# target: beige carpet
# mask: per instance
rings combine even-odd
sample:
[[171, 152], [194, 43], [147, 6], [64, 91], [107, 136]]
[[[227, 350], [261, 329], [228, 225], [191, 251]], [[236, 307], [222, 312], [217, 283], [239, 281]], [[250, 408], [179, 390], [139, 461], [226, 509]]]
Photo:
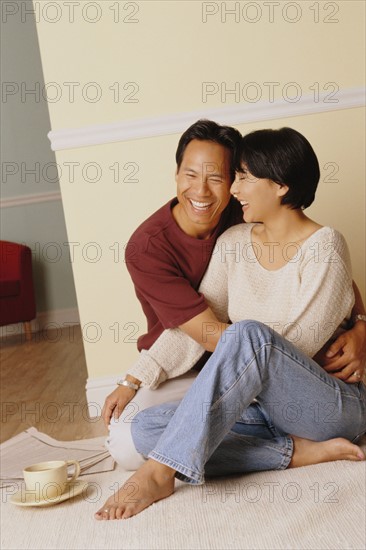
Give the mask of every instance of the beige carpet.
[[[10, 503], [9, 489], [2, 489], [1, 518], [1, 550], [19, 549], [129, 549], [259, 549], [312, 549], [347, 549], [360, 550], [366, 547], [365, 495], [366, 485], [366, 464], [340, 461], [325, 464], [284, 471], [258, 473], [212, 481], [203, 486], [193, 487], [178, 482], [175, 494], [168, 499], [158, 502], [138, 516], [125, 521], [96, 522], [93, 517], [94, 511], [112, 494], [112, 490], [128, 478], [129, 474], [117, 470], [83, 477], [91, 482], [87, 494], [48, 508], [19, 508]], [[366, 450], [365, 438], [362, 447]]]

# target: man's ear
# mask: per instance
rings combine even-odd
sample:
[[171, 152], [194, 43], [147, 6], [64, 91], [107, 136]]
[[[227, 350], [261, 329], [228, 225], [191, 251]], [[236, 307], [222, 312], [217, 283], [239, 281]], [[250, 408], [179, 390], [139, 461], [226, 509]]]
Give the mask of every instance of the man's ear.
[[178, 171], [179, 171], [177, 167], [176, 169], [175, 174], [175, 180], [177, 184]]

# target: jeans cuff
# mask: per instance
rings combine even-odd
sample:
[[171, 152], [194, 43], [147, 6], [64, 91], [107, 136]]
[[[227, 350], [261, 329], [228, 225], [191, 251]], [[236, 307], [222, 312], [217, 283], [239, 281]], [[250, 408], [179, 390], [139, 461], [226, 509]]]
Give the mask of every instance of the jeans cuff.
[[158, 453], [152, 450], [147, 457], [150, 458], [158, 462], [166, 465], [170, 467], [176, 471], [175, 477], [180, 480], [188, 483], [196, 485], [200, 485], [204, 484], [204, 477], [203, 475], [188, 468], [177, 462]]
[[283, 456], [279, 469], [286, 469], [289, 465], [291, 461], [293, 455], [294, 447], [293, 439], [289, 436], [285, 436], [287, 437], [284, 437], [285, 441], [285, 446], [283, 450]]

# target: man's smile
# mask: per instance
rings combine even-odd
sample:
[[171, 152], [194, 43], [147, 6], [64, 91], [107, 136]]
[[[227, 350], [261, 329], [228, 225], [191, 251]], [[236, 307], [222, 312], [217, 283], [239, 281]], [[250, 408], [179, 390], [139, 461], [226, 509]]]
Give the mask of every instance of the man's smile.
[[201, 212], [207, 211], [211, 207], [213, 203], [211, 202], [196, 201], [192, 199], [188, 199], [194, 209]]

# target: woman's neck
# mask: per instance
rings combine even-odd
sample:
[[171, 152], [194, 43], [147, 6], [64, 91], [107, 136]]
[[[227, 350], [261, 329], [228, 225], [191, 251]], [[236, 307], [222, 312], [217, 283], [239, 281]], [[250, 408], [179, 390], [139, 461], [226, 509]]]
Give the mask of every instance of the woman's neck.
[[309, 218], [299, 209], [294, 210], [289, 208], [284, 208], [276, 215], [256, 226], [255, 233], [263, 242], [275, 242], [283, 244], [286, 244], [290, 242], [302, 244], [300, 242], [305, 240], [315, 231], [323, 227]]
[[294, 260], [305, 240], [309, 238], [313, 233], [322, 227], [318, 224], [303, 214], [301, 210], [281, 209], [281, 212], [253, 227], [251, 235], [252, 244], [255, 245], [255, 254], [260, 265], [265, 269], [269, 271], [275, 271], [281, 269], [289, 262]]

